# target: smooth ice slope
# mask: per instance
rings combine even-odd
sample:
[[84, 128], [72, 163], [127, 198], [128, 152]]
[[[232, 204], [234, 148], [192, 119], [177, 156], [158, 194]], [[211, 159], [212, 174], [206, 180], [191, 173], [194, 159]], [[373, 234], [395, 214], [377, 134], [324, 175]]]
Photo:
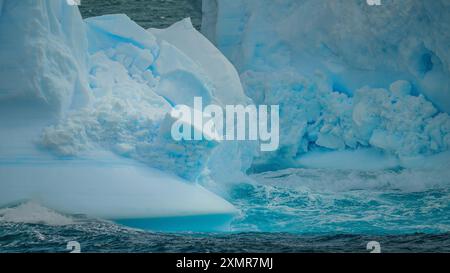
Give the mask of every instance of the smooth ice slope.
[[[233, 66], [214, 45], [193, 27], [190, 19], [185, 19], [164, 30], [149, 29], [161, 42], [166, 41], [181, 51], [200, 67], [205, 76], [210, 79], [213, 86], [212, 95], [216, 98], [214, 102], [222, 105], [229, 104], [248, 104], [250, 101], [245, 95], [240, 82], [239, 76], [236, 70]], [[178, 68], [167, 69], [163, 67], [165, 74]], [[193, 99], [191, 95], [189, 98], [191, 105]], [[171, 62], [163, 62], [167, 66]], [[162, 49], [160, 54], [166, 54]]]
[[202, 32], [219, 47], [238, 69], [246, 92], [257, 104], [280, 104], [281, 147], [276, 153], [265, 153], [258, 157], [254, 163], [260, 170], [290, 166], [309, 166], [310, 154], [307, 161], [301, 157], [310, 152], [328, 152], [359, 149], [376, 149], [372, 153], [381, 156], [365, 158], [373, 163], [380, 160], [388, 161], [393, 157], [395, 162], [409, 162], [448, 151], [450, 147], [450, 117], [446, 112], [450, 112], [450, 61], [449, 48], [450, 4], [446, 1], [384, 1], [381, 7], [370, 6], [363, 0], [338, 1], [316, 0], [238, 0], [234, 1], [218, 0], [203, 1], [203, 19]]
[[[50, 159], [16, 163], [1, 162], [0, 169], [1, 190], [0, 195], [0, 207], [11, 205], [28, 200], [35, 202], [63, 213], [72, 214], [82, 214], [103, 219], [115, 220], [132, 226], [163, 230], [170, 230], [174, 229], [186, 231], [193, 230], [201, 231], [220, 230], [226, 230], [226, 221], [231, 219], [236, 212], [232, 205], [201, 187], [190, 183], [172, 175], [112, 156], [102, 158], [92, 158], [66, 161], [62, 160], [58, 161]], [[181, 222], [185, 217], [195, 217], [210, 223], [200, 226], [174, 226], [174, 218]], [[165, 223], [163, 219], [171, 217], [171, 222]]]
[[[32, 199], [52, 209], [68, 213], [80, 213], [119, 221], [128, 225], [145, 228], [195, 230], [194, 221], [204, 222], [198, 229], [203, 231], [220, 229], [237, 212], [231, 204], [200, 186], [197, 181], [217, 158], [229, 158], [230, 147], [215, 141], [174, 141], [169, 133], [174, 119], [170, 115], [174, 103], [188, 103], [194, 94], [202, 96], [204, 100], [221, 104], [250, 101], [244, 93], [237, 73], [232, 66], [211, 43], [194, 30], [187, 20], [155, 35], [137, 25], [125, 15], [109, 15], [82, 20], [77, 7], [58, 0], [22, 1], [8, 0], [0, 2], [0, 71], [0, 129], [0, 207]], [[183, 46], [178, 36], [191, 40], [193, 44]], [[214, 71], [206, 66], [213, 62]], [[224, 92], [226, 84], [233, 88]], [[234, 154], [236, 165], [241, 162]]]

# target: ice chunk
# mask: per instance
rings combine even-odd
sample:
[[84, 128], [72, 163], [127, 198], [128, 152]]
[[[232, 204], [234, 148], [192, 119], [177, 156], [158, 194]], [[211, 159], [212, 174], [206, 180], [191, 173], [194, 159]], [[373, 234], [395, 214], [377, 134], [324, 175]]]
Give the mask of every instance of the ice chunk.
[[391, 84], [389, 90], [395, 95], [399, 97], [400, 97], [413, 94], [412, 93], [412, 86], [409, 81], [400, 80]]

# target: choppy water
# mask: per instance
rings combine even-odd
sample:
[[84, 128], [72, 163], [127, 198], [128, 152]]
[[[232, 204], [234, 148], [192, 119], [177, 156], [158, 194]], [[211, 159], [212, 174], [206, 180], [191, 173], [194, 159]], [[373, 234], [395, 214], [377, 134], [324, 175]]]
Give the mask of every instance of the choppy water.
[[[291, 169], [254, 175], [255, 183], [230, 186], [226, 194], [228, 200], [242, 211], [231, 224], [232, 233], [211, 234], [199, 233], [184, 233], [180, 234], [158, 233], [130, 229], [110, 222], [78, 216], [60, 214], [34, 204], [30, 204], [10, 209], [0, 209], [0, 252], [66, 252], [67, 241], [79, 241], [83, 252], [366, 252], [366, 242], [374, 240], [380, 242], [383, 252], [450, 252], [450, 170], [431, 171], [409, 170], [363, 171], [320, 170]], [[201, 19], [200, 0], [82, 0], [81, 10], [84, 17], [115, 13], [125, 13], [144, 27], [165, 27], [185, 17], [191, 17], [195, 26], [199, 28]]]
[[80, 10], [84, 18], [108, 14], [124, 13], [144, 28], [165, 28], [178, 21], [185, 18], [190, 17], [194, 26], [198, 29], [200, 29], [201, 23], [201, 0], [100, 0], [82, 0], [81, 3]]
[[146, 253], [152, 252], [165, 253], [193, 252], [208, 253], [222, 252], [229, 253], [237, 252], [260, 253], [275, 252], [290, 253], [313, 252], [357, 252], [366, 253], [367, 242], [375, 240], [381, 244], [381, 252], [450, 252], [450, 234], [428, 234], [371, 236], [367, 235], [301, 235], [289, 233], [249, 233], [227, 234], [178, 234], [154, 233], [124, 228], [107, 222], [95, 221], [89, 221], [66, 226], [53, 226], [34, 224], [2, 224], [0, 231], [0, 252], [66, 252], [67, 242], [75, 240], [80, 243], [82, 252], [100, 252], [104, 253], [117, 252], [127, 253], [131, 252]]
[[365, 171], [313, 169], [289, 169], [280, 171], [264, 173], [252, 176], [257, 182], [253, 185], [245, 184], [234, 186], [231, 191], [231, 201], [243, 211], [241, 219], [234, 222], [234, 228], [238, 230], [277, 231], [308, 233], [382, 234], [435, 233], [450, 233], [450, 170], [387, 170]]
[[450, 252], [450, 196], [448, 171], [439, 172], [402, 170], [394, 171], [348, 171], [291, 169], [254, 175], [255, 183], [234, 185], [229, 189], [228, 198], [242, 213], [231, 223], [231, 233], [158, 233], [127, 228], [110, 222], [77, 216], [63, 215], [32, 203], [13, 208], [0, 210], [0, 252], [65, 252], [67, 242], [74, 240], [79, 242], [84, 252], [367, 252], [366, 244], [373, 239], [381, 244], [383, 252]]

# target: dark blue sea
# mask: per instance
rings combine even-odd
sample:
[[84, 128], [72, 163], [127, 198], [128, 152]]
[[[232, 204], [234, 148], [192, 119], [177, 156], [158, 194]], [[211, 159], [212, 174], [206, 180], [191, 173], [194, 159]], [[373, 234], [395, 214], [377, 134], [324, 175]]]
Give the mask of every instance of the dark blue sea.
[[[163, 233], [133, 229], [100, 219], [91, 219], [81, 215], [65, 215], [34, 204], [23, 204], [16, 207], [0, 209], [0, 252], [68, 252], [66, 246], [69, 241], [80, 242], [82, 252], [245, 252], [368, 252], [366, 246], [369, 241], [380, 242], [382, 252], [450, 252], [450, 171], [391, 170], [367, 171], [289, 169], [252, 175], [255, 183], [230, 185], [225, 197], [239, 209], [241, 213], [231, 222], [231, 231], [224, 233]], [[201, 27], [201, 0], [82, 0], [81, 11], [84, 17], [115, 13], [125, 13], [145, 28], [152, 27], [163, 28], [185, 17], [191, 17], [196, 29]]]
[[89, 17], [110, 14], [124, 13], [144, 28], [165, 28], [178, 21], [185, 18], [190, 17], [194, 26], [200, 30], [202, 13], [201, 8], [201, 0], [100, 0], [82, 0], [80, 8], [83, 17]]

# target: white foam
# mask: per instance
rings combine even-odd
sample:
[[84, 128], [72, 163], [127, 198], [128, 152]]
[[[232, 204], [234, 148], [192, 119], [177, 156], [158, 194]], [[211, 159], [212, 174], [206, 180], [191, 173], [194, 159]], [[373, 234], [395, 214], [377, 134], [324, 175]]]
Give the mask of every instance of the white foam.
[[318, 168], [316, 169], [289, 169], [262, 173], [251, 176], [259, 183], [279, 187], [285, 187], [302, 190], [326, 193], [343, 192], [348, 192], [356, 190], [367, 190], [375, 192], [400, 192], [404, 193], [413, 192], [419, 192], [437, 189], [446, 189], [450, 184], [450, 168], [436, 169], [415, 169], [385, 170], [381, 169], [375, 170], [346, 170]]
[[14, 207], [9, 207], [0, 209], [0, 221], [16, 223], [44, 224], [54, 226], [69, 225], [74, 223], [73, 219], [69, 217], [47, 208], [43, 206], [36, 202], [31, 201], [19, 205]]

